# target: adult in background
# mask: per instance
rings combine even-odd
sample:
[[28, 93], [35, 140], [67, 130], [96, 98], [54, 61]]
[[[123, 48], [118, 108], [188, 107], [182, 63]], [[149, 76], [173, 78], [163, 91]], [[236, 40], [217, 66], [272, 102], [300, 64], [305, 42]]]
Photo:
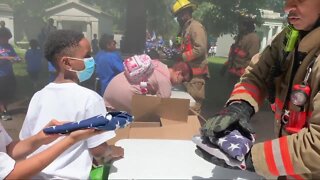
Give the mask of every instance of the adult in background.
[[13, 97], [15, 92], [16, 86], [16, 81], [15, 76], [13, 71], [12, 62], [20, 59], [13, 48], [8, 42], [10, 38], [9, 39], [8, 32], [4, 28], [0, 28], [0, 116], [2, 120], [11, 120], [12, 116], [7, 112], [7, 106], [9, 102]]
[[143, 95], [148, 94], [155, 95], [162, 98], [168, 98], [171, 96], [171, 92], [172, 86], [181, 84], [184, 82], [188, 82], [192, 77], [192, 72], [191, 68], [187, 63], [183, 62], [179, 62], [175, 64], [169, 68], [158, 60], [152, 60], [152, 64], [154, 68], [152, 72], [149, 76], [144, 78], [146, 83], [145, 87], [142, 87], [141, 84], [133, 83], [128, 79], [124, 72], [121, 73], [114, 77], [109, 84], [104, 93], [104, 99], [106, 107], [114, 110], [131, 112], [131, 108], [132, 96], [135, 94]]
[[99, 47], [98, 43], [99, 43], [97, 38], [97, 34], [94, 34], [93, 37], [92, 41], [91, 39], [92, 53], [93, 55], [97, 55], [95, 54], [99, 51]]
[[116, 40], [115, 42], [113, 35], [103, 34], [99, 40], [100, 51], [96, 54], [95, 58], [96, 66], [96, 75], [99, 79], [99, 87], [98, 92], [102, 97], [104, 93], [106, 88], [112, 79], [114, 77], [118, 74], [124, 71], [123, 62], [122, 58], [119, 53], [116, 49]]
[[6, 33], [7, 38], [10, 39], [12, 38], [12, 34], [10, 30], [10, 29], [5, 26], [5, 21], [0, 21], [0, 29], [3, 29]]
[[[215, 139], [218, 138], [234, 129], [244, 133], [247, 138], [250, 138], [250, 134], [254, 133], [250, 125], [249, 120], [259, 109], [263, 104], [265, 98], [268, 98], [273, 107], [275, 118], [274, 120], [268, 119], [275, 123], [275, 133], [277, 138], [254, 144], [250, 150], [245, 156], [245, 162], [247, 170], [255, 172], [269, 179], [320, 179], [320, 141], [320, 55], [320, 0], [285, 0], [285, 5], [284, 9], [288, 16], [288, 21], [289, 25], [279, 34], [275, 38], [269, 46], [260, 54], [255, 55], [241, 77], [239, 82], [235, 87], [224, 109], [206, 122], [202, 129], [202, 133], [204, 137], [208, 137], [208, 141], [215, 143]], [[212, 156], [211, 160], [220, 166], [231, 167], [215, 160]]]
[[240, 76], [242, 76], [244, 72], [246, 67], [248, 66], [250, 62], [252, 57], [259, 52], [260, 46], [260, 40], [256, 32], [255, 31], [255, 26], [254, 19], [250, 17], [246, 16], [241, 16], [241, 18], [238, 24], [238, 34], [235, 39], [235, 42], [231, 45], [229, 53], [228, 61], [226, 63], [223, 68], [226, 68], [228, 72], [228, 81], [230, 86], [233, 87], [235, 83], [239, 81]]
[[50, 33], [56, 31], [57, 29], [55, 25], [54, 27], [54, 20], [51, 18], [50, 17], [47, 21], [46, 25], [42, 28], [38, 38], [39, 44], [41, 49], [43, 49], [44, 44], [47, 38]]
[[30, 49], [27, 50], [25, 54], [25, 58], [27, 65], [27, 71], [32, 82], [34, 91], [38, 91], [37, 90], [39, 87], [39, 75], [41, 71], [42, 63], [42, 59], [43, 55], [41, 49], [40, 49], [38, 41], [34, 39], [31, 39], [29, 43]]
[[193, 19], [192, 16], [193, 11], [197, 6], [188, 0], [176, 0], [171, 9], [173, 14], [177, 19], [180, 26], [180, 30], [178, 34], [178, 39], [181, 39], [179, 46], [179, 48], [182, 53], [176, 55], [175, 60], [182, 60], [188, 63], [192, 68], [193, 73], [193, 77], [190, 82], [186, 82], [185, 85], [189, 94], [196, 100], [196, 104], [192, 109], [200, 113], [202, 104], [205, 97], [205, 81], [209, 76], [207, 56], [208, 50], [207, 34], [205, 29], [201, 23]]

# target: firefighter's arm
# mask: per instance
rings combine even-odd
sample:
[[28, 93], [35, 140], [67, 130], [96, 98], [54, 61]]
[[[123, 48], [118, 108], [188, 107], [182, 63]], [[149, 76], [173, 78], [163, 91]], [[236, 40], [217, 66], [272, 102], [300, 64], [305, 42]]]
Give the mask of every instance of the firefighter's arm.
[[203, 26], [199, 25], [199, 26], [192, 27], [190, 36], [192, 45], [192, 48], [189, 50], [185, 51], [182, 55], [182, 59], [185, 61], [191, 61], [196, 59], [202, 56], [205, 56], [207, 52], [207, 36], [205, 30]]
[[320, 167], [319, 165], [320, 159], [320, 94], [319, 92], [315, 97], [313, 102], [315, 107], [311, 118], [309, 127], [302, 129], [298, 133], [288, 136], [281, 137], [281, 138], [268, 141], [254, 145], [252, 149], [252, 158], [255, 169], [257, 173], [262, 175], [268, 177], [283, 175], [287, 175], [298, 178], [301, 177], [296, 174], [308, 174], [312, 172], [320, 172]]

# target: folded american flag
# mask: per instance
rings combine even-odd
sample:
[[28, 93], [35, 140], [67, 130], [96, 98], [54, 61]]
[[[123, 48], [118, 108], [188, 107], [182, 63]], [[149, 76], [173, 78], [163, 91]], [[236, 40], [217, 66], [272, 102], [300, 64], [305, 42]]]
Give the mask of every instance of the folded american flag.
[[224, 152], [231, 157], [240, 161], [243, 161], [245, 157], [245, 156], [250, 150], [254, 142], [254, 137], [252, 136], [253, 141], [244, 136], [237, 130], [234, 130], [225, 136], [218, 139], [216, 143], [223, 152]]
[[132, 122], [134, 117], [129, 114], [126, 112], [109, 112], [105, 115], [107, 116], [100, 115], [96, 116], [77, 122], [66, 123], [62, 125], [48, 127], [43, 130], [45, 134], [63, 134], [70, 133], [70, 132], [82, 129], [89, 129], [91, 128], [101, 130], [116, 130], [120, 128], [124, 128]]

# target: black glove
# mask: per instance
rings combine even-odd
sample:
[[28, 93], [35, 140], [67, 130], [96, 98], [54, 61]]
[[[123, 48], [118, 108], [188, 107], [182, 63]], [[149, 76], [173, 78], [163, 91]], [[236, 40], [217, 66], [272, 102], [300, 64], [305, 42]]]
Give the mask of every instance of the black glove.
[[249, 121], [251, 117], [254, 113], [254, 111], [253, 107], [246, 102], [242, 101], [238, 101], [240, 102], [235, 102], [231, 104], [225, 108], [206, 122], [201, 129], [201, 133], [204, 138], [209, 138], [212, 143], [215, 143], [217, 139], [224, 136], [233, 130], [237, 129], [242, 134], [246, 137], [250, 139], [252, 139], [251, 134], [255, 134], [250, 124], [249, 125]]

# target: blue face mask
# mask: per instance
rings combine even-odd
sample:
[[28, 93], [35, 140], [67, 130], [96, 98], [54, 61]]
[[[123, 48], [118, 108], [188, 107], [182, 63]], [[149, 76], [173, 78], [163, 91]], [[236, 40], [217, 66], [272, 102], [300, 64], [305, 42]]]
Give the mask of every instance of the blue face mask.
[[76, 72], [77, 76], [79, 80], [79, 82], [82, 82], [87, 80], [91, 77], [95, 70], [95, 62], [93, 57], [81, 59], [77, 58], [70, 57], [71, 58], [69, 59], [80, 60], [84, 62], [85, 68], [82, 70], [81, 71], [71, 70], [70, 71]]

